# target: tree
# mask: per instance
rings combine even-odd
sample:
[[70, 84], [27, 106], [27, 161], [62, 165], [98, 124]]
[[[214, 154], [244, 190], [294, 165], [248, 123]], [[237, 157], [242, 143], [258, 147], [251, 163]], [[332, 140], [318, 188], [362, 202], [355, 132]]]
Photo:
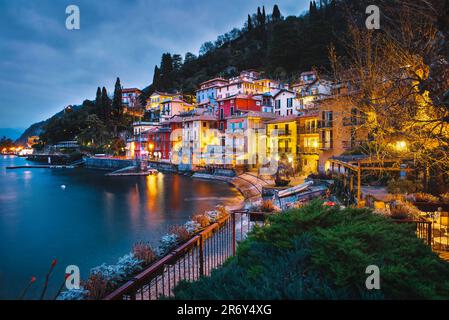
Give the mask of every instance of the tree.
[[161, 76], [159, 67], [156, 65], [154, 69], [153, 77], [153, 81], [152, 84], [155, 90], [158, 90], [159, 88], [160, 82], [160, 78]]
[[[383, 7], [384, 23], [381, 32], [368, 31], [363, 23], [357, 24], [357, 20], [349, 17], [353, 23], [350, 28], [351, 40], [346, 51], [350, 53], [348, 63], [343, 62], [331, 50], [331, 58], [337, 81], [351, 84], [355, 89], [349, 97], [351, 103], [366, 119], [361, 125], [369, 130], [377, 146], [375, 150], [382, 150], [382, 153], [365, 150], [372, 158], [391, 157], [412, 158], [416, 166], [429, 173], [436, 179], [442, 179], [432, 185], [444, 185], [449, 178], [449, 103], [447, 95], [449, 91], [449, 52], [447, 44], [448, 28], [438, 23], [438, 14], [446, 12], [440, 1], [419, 0], [412, 3], [405, 1], [396, 1], [394, 5], [385, 2]], [[394, 147], [399, 140], [408, 147], [401, 150]]]
[[100, 119], [106, 124], [109, 125], [111, 120], [111, 114], [112, 108], [111, 101], [108, 95], [107, 90], [104, 86], [102, 89], [101, 100], [101, 115]]
[[173, 71], [178, 72], [180, 71], [183, 64], [183, 60], [181, 55], [179, 54], [174, 54], [172, 57]]
[[112, 116], [114, 132], [114, 136], [116, 137], [118, 133], [118, 129], [122, 126], [123, 120], [124, 111], [122, 101], [122, 89], [121, 85], [120, 80], [121, 79], [117, 78], [115, 85], [114, 93], [112, 103]]
[[109, 133], [106, 126], [105, 127], [104, 123], [94, 114], [87, 116], [86, 122], [86, 126], [81, 132], [78, 136], [78, 142], [82, 145], [87, 146], [100, 147], [104, 145], [108, 141], [109, 137]]
[[206, 42], [201, 46], [199, 53], [200, 56], [203, 56], [210, 52], [214, 50], [215, 48], [214, 44], [210, 41]]
[[251, 32], [253, 29], [253, 24], [251, 18], [251, 17], [248, 13], [247, 28], [248, 32]]
[[185, 64], [191, 63], [191, 62], [196, 60], [197, 59], [196, 55], [192, 54], [194, 53], [188, 52], [185, 54], [184, 63]]
[[281, 20], [282, 18], [281, 13], [279, 9], [278, 5], [274, 5], [273, 10], [272, 17], [273, 21], [275, 21], [276, 22]]

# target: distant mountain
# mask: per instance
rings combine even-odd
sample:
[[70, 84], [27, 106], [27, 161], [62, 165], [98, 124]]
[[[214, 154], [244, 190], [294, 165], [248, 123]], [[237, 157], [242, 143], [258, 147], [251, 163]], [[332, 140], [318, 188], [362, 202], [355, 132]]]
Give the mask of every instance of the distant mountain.
[[23, 131], [23, 129], [15, 128], [0, 128], [0, 138], [4, 136], [13, 140], [17, 139], [21, 134]]
[[[24, 144], [28, 141], [28, 137], [34, 136], [38, 136], [43, 132], [45, 125], [49, 123], [51, 119], [55, 118], [60, 117], [64, 114], [64, 110], [62, 110], [50, 118], [44, 121], [38, 122], [33, 124], [28, 128], [20, 135], [20, 131], [19, 133], [20, 137], [15, 141], [18, 144]], [[72, 110], [77, 110], [81, 108], [81, 106], [72, 106]]]
[[17, 144], [24, 144], [27, 142], [28, 138], [29, 137], [34, 136], [38, 136], [42, 133], [44, 125], [50, 120], [45, 120], [47, 121], [42, 121], [34, 124], [24, 131], [16, 141]]

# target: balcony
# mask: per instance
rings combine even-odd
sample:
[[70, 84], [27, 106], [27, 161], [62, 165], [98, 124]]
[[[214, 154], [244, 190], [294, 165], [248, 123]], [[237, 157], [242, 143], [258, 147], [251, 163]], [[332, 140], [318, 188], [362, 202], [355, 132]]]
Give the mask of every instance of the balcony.
[[300, 153], [303, 154], [318, 154], [320, 153], [320, 149], [316, 147], [304, 147], [300, 149]]
[[300, 134], [317, 134], [319, 130], [318, 129], [317, 127], [308, 127], [302, 126], [304, 127], [300, 127], [299, 130]]
[[320, 143], [320, 149], [324, 151], [328, 150], [332, 150], [333, 148], [333, 141], [331, 140], [329, 141], [325, 141]]
[[331, 120], [327, 120], [325, 121], [320, 121], [319, 123], [319, 127], [320, 129], [324, 129], [333, 128], [333, 121]]

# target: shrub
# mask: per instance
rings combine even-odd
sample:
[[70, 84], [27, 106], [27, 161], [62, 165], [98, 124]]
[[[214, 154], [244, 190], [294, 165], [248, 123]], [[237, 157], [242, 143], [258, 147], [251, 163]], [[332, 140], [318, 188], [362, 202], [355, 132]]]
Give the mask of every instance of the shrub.
[[434, 196], [430, 194], [424, 193], [414, 193], [416, 194], [412, 194], [411, 197], [412, 199], [413, 197], [414, 201], [418, 202], [435, 203], [439, 201], [439, 198]]
[[[299, 209], [286, 211], [282, 214], [269, 216], [269, 225], [256, 228], [238, 248], [237, 255], [220, 268], [212, 272], [211, 276], [192, 283], [183, 282], [175, 290], [175, 297], [181, 299], [388, 299], [449, 299], [449, 265], [438, 258], [424, 242], [416, 237], [414, 225], [392, 223], [390, 219], [375, 214], [369, 209], [361, 209], [330, 207], [323, 206], [321, 202], [315, 201]], [[366, 276], [365, 271], [368, 265], [377, 265], [381, 271], [381, 290], [368, 291], [365, 286]]]
[[166, 254], [177, 245], [178, 241], [177, 236], [173, 234], [167, 234], [161, 238], [160, 243], [158, 250], [158, 255], [163, 256]]
[[155, 252], [149, 243], [141, 242], [139, 242], [133, 245], [133, 254], [135, 258], [143, 262], [144, 265], [149, 265], [157, 259], [157, 256]]
[[201, 229], [202, 228], [200, 224], [195, 221], [191, 220], [187, 222], [184, 225], [188, 232], [192, 234], [199, 232]]
[[229, 213], [225, 206], [221, 205], [218, 205], [216, 208], [217, 218], [218, 220], [223, 218], [229, 215]]
[[192, 238], [192, 234], [187, 230], [185, 226], [174, 226], [170, 228], [170, 233], [176, 236], [177, 242], [178, 243], [183, 243], [191, 239]]
[[67, 290], [61, 293], [56, 299], [57, 300], [85, 300], [88, 296], [88, 291], [84, 289], [70, 289], [72, 290]]
[[87, 291], [87, 299], [92, 300], [99, 300], [103, 298], [114, 286], [111, 282], [104, 277], [100, 272], [92, 273], [87, 280], [84, 285], [84, 287]]
[[116, 264], [110, 265], [103, 264], [92, 269], [91, 270], [91, 275], [101, 275], [101, 277], [110, 282], [111, 286], [116, 286], [125, 281], [130, 276], [142, 269], [141, 261], [136, 258], [133, 254], [129, 254], [120, 258]]
[[391, 218], [401, 220], [409, 219], [413, 217], [412, 216], [408, 208], [404, 206], [397, 206], [395, 207], [390, 209], [390, 214]]
[[196, 222], [197, 223], [203, 228], [204, 228], [210, 225], [210, 219], [208, 215], [204, 214], [197, 214], [192, 217], [192, 221]]
[[393, 179], [388, 183], [387, 190], [388, 192], [393, 194], [414, 193], [415, 193], [421, 190], [422, 186], [421, 184], [411, 180], [399, 179], [397, 180]]

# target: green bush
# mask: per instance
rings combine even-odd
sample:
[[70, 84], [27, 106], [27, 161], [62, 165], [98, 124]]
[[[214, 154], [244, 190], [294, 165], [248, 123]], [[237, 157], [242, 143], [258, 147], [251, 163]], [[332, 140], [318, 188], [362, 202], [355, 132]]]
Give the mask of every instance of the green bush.
[[[180, 299], [445, 299], [449, 298], [449, 264], [440, 260], [415, 234], [412, 226], [395, 224], [388, 219], [374, 214], [368, 209], [344, 209], [323, 207], [321, 202], [314, 202], [307, 206], [269, 217], [269, 225], [254, 230], [247, 240], [240, 245], [236, 256], [228, 261], [223, 267], [212, 272], [211, 276], [192, 283], [182, 282], [175, 290], [175, 298]], [[365, 286], [367, 275], [365, 271], [368, 265], [376, 265], [380, 268], [381, 290], [367, 290]]]

